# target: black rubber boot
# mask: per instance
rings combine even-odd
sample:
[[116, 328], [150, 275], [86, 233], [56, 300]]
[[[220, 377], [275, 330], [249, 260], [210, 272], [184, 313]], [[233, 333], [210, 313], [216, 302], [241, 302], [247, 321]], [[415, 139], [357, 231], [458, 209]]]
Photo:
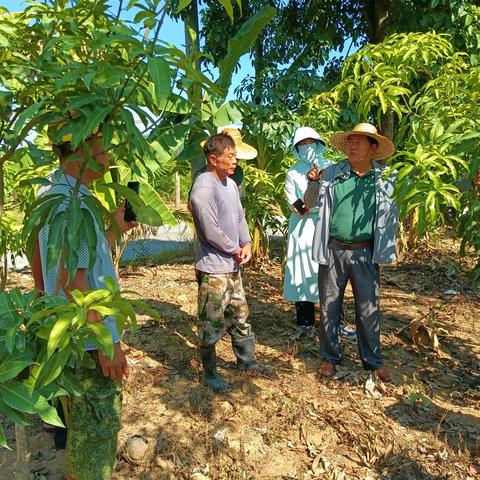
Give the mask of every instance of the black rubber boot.
[[199, 347], [200, 356], [202, 363], [204, 371], [203, 375], [203, 379], [205, 383], [209, 388], [215, 392], [223, 392], [228, 391], [230, 387], [228, 383], [221, 378], [218, 374], [216, 368], [216, 356], [215, 345], [204, 345]]
[[314, 302], [302, 301], [295, 302], [296, 314], [297, 327], [300, 327], [304, 329], [311, 328], [314, 326], [315, 320], [315, 306]]
[[264, 366], [257, 363], [255, 357], [255, 334], [251, 334], [247, 336], [232, 336], [232, 347], [237, 360], [237, 365], [240, 370], [249, 371], [268, 376], [273, 376], [273, 369], [269, 366]]

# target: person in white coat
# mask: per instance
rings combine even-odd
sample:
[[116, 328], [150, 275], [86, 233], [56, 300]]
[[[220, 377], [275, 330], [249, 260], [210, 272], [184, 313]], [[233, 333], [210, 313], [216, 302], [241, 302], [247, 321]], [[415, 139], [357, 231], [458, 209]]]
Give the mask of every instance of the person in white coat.
[[283, 295], [285, 299], [295, 302], [296, 312], [297, 330], [301, 333], [307, 333], [312, 330], [315, 320], [314, 304], [319, 301], [318, 280], [318, 264], [312, 260], [312, 245], [318, 208], [306, 209], [303, 200], [308, 181], [306, 175], [315, 162], [320, 170], [331, 162], [324, 158], [325, 144], [318, 133], [312, 127], [299, 127], [295, 132], [292, 144], [293, 152], [297, 160], [287, 172], [285, 188], [285, 194], [291, 209], [291, 213], [289, 221], [287, 258], [285, 270]]

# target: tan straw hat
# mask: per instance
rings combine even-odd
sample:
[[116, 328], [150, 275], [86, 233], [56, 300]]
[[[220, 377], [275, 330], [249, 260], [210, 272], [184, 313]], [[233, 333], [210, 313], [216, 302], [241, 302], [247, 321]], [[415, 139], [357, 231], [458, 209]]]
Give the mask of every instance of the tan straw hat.
[[241, 134], [239, 129], [227, 127], [220, 132], [230, 136], [234, 141], [236, 149], [236, 155], [237, 159], [244, 160], [250, 160], [255, 159], [258, 153], [257, 150], [253, 147], [243, 142], [242, 139]]
[[391, 140], [384, 136], [378, 134], [376, 127], [368, 123], [360, 123], [353, 128], [352, 131], [343, 131], [333, 134], [330, 138], [331, 144], [338, 150], [347, 155], [347, 140], [350, 135], [365, 135], [375, 139], [378, 143], [378, 148], [374, 160], [382, 160], [392, 156], [395, 152], [395, 146]]
[[[250, 160], [255, 159], [258, 153], [257, 150], [253, 147], [242, 141], [240, 130], [237, 128], [229, 127], [219, 128], [218, 133], [223, 133], [228, 135], [234, 140], [236, 151], [236, 158], [240, 160]], [[202, 141], [200, 145], [201, 145], [202, 149], [206, 142]]]

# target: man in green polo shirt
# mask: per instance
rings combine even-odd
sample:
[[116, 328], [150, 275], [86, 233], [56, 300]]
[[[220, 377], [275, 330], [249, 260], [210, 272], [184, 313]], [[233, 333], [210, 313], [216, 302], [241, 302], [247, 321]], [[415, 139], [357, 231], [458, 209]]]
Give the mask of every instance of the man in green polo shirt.
[[398, 219], [398, 210], [393, 198], [395, 173], [385, 176], [387, 167], [378, 162], [393, 155], [395, 147], [389, 139], [379, 134], [374, 126], [367, 123], [361, 123], [348, 132], [338, 132], [329, 139], [333, 146], [346, 155], [348, 159], [328, 167], [320, 172], [315, 164], [307, 175], [309, 181], [304, 201], [307, 208], [319, 207], [318, 215], [313, 244], [313, 259], [319, 263], [318, 273], [321, 319], [319, 328], [320, 340], [320, 353], [324, 361], [320, 366], [319, 375], [326, 377], [334, 376], [336, 366], [342, 359], [339, 333], [340, 325], [340, 316], [345, 288], [350, 279], [355, 303], [357, 334], [359, 353], [365, 369], [376, 372], [382, 381], [391, 381], [388, 370], [384, 367], [380, 344], [379, 275], [379, 264], [389, 264], [396, 259], [395, 241]]

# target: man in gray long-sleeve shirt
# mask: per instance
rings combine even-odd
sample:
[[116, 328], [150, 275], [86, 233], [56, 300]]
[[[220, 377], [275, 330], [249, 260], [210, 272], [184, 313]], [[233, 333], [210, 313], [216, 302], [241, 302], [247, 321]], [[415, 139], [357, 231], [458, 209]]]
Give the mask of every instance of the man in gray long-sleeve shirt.
[[198, 176], [192, 188], [190, 199], [191, 209], [198, 238], [195, 264], [197, 280], [199, 285], [198, 304], [199, 332], [199, 347], [204, 373], [204, 381], [213, 391], [226, 391], [230, 386], [217, 374], [215, 346], [219, 339], [227, 332], [232, 336], [232, 347], [237, 359], [237, 364], [240, 369], [265, 374], [269, 374], [269, 369], [256, 363], [254, 350], [255, 336], [248, 321], [248, 307], [245, 298], [239, 266], [248, 262], [252, 258], [250, 237], [237, 186], [229, 177], [235, 170], [237, 160], [234, 140], [227, 134], [222, 133], [209, 137], [204, 146], [204, 151], [207, 162], [207, 171]]

